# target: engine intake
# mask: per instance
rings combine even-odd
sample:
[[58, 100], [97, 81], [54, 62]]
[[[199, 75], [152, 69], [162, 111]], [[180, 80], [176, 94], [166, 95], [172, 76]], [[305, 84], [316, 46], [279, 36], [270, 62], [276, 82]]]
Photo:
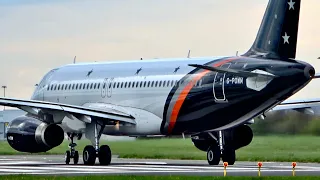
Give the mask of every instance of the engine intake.
[[40, 121], [34, 118], [26, 116], [21, 116], [12, 121], [9, 125], [7, 129], [7, 140], [10, 146], [16, 150], [22, 152], [36, 153], [39, 152], [45, 152], [59, 145], [63, 142], [64, 138], [64, 132], [62, 128], [58, 125], [54, 124], [47, 124]]

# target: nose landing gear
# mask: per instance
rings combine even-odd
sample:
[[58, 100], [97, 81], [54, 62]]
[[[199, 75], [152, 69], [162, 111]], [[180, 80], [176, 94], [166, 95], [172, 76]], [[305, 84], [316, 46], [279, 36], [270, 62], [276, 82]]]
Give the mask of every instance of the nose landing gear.
[[65, 154], [65, 163], [68, 164], [69, 164], [71, 159], [73, 159], [74, 164], [78, 164], [79, 159], [79, 155], [78, 151], [75, 150], [75, 148], [77, 145], [78, 144], [74, 143], [73, 139], [76, 135], [77, 137], [77, 139], [80, 140], [82, 136], [82, 134], [68, 133], [67, 132], [68, 137], [71, 141], [68, 147], [71, 149], [69, 150], [67, 150]]

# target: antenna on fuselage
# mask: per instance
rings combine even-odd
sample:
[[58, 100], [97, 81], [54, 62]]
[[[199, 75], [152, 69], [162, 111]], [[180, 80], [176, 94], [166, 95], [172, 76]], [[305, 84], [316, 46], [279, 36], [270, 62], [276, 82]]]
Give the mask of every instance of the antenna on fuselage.
[[238, 51], [236, 51], [236, 56], [238, 56]]
[[75, 64], [76, 62], [76, 57], [75, 55], [73, 63]]
[[187, 58], [190, 58], [190, 51], [189, 49]]

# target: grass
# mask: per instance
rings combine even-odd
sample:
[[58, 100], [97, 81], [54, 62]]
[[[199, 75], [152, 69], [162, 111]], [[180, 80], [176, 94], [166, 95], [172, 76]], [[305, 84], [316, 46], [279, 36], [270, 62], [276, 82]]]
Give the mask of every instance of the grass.
[[[252, 143], [248, 146], [237, 150], [237, 161], [285, 161], [292, 162], [290, 161], [303, 162], [320, 162], [320, 137], [312, 136], [255, 136]], [[135, 158], [166, 159], [193, 159], [206, 160], [206, 153], [197, 149], [192, 143], [191, 139], [143, 139], [145, 140], [127, 141], [109, 141], [111, 142], [101, 141], [101, 144], [108, 144], [114, 154], [119, 155], [120, 158]], [[27, 154], [18, 152], [11, 148], [6, 141], [0, 142], [0, 155]], [[65, 141], [63, 144], [45, 153], [39, 153], [42, 154], [63, 154], [68, 149], [67, 145], [68, 141]], [[85, 145], [90, 144], [88, 140], [80, 140], [77, 147], [78, 148], [80, 155]]]
[[319, 179], [319, 177], [289, 177], [237, 177], [215, 177], [209, 176], [211, 177], [201, 176], [78, 176], [74, 177], [70, 176], [66, 177], [62, 176], [23, 176], [17, 175], [19, 176], [13, 175], [15, 176], [1, 176], [1, 180], [41, 180], [66, 180], [99, 180], [105, 180], [103, 179], [114, 180], [114, 179], [121, 180], [123, 179], [128, 180], [146, 180], [150, 179], [157, 180], [199, 180], [197, 179], [206, 180], [216, 180], [220, 179], [229, 180], [229, 179], [254, 180], [258, 179], [261, 180], [285, 180], [292, 179], [301, 180], [299, 179], [308, 180]]

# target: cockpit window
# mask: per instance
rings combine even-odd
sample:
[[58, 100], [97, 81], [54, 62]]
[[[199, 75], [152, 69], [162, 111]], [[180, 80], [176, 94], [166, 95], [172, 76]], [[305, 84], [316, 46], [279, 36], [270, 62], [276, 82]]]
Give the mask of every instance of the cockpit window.
[[54, 69], [52, 70], [45, 75], [38, 85], [37, 89], [38, 88], [43, 88], [50, 80], [51, 79], [54, 72], [55, 71], [58, 69]]

